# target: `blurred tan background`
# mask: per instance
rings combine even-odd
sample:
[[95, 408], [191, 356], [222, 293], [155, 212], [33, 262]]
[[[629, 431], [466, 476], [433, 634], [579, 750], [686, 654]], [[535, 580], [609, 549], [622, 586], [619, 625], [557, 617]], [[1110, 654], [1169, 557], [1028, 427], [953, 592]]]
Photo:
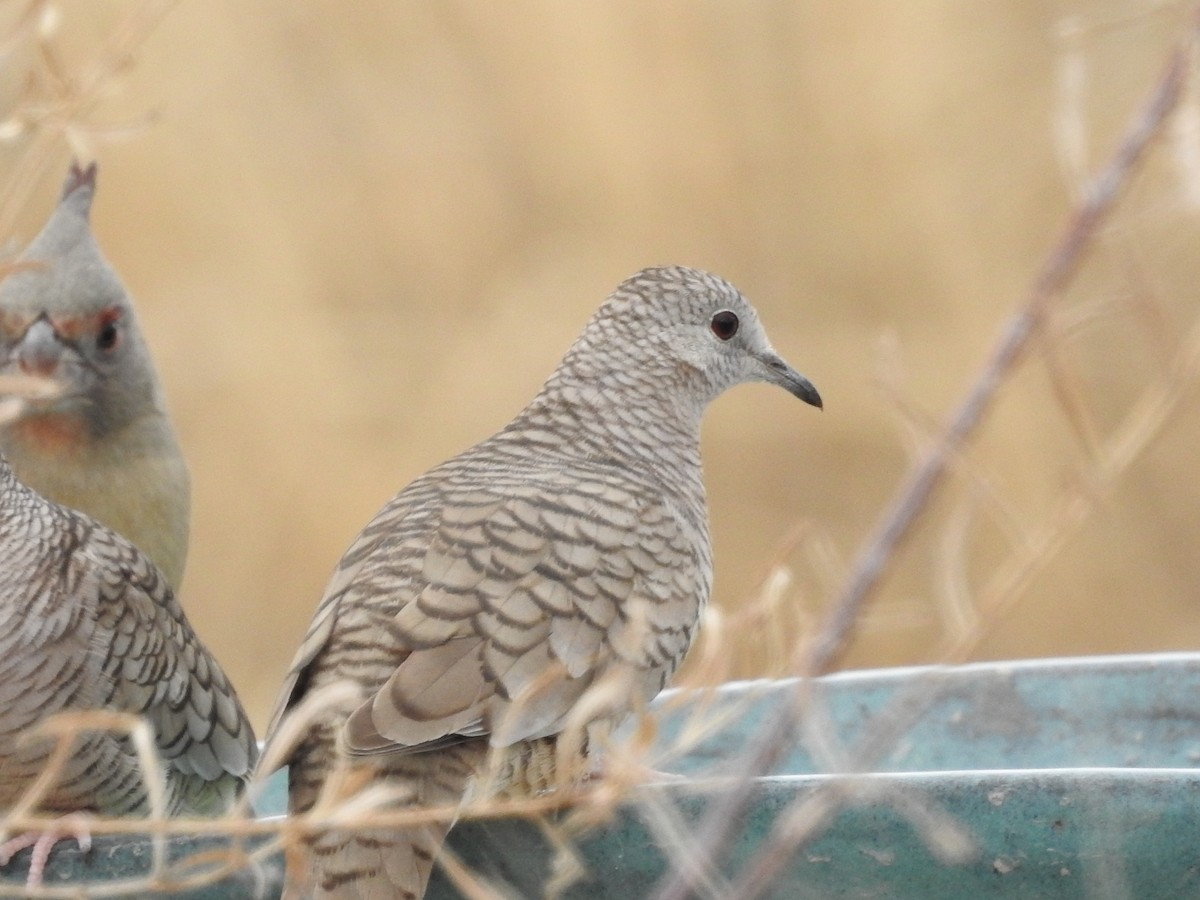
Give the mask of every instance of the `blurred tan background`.
[[[773, 561], [793, 569], [777, 627], [734, 634], [731, 675], [767, 672], [766, 649], [799, 640], [910, 462], [903, 421], [876, 379], [890, 341], [898, 349], [904, 394], [937, 421], [957, 402], [1056, 239], [1082, 178], [1104, 159], [1180, 33], [1188, 8], [1165, 4], [830, 0], [791, 2], [453, 3], [189, 0], [170, 9], [94, 103], [74, 112], [102, 166], [94, 220], [103, 247], [135, 295], [194, 475], [193, 543], [182, 597], [194, 624], [232, 675], [259, 727], [331, 570], [349, 540], [390, 495], [426, 468], [494, 431], [531, 397], [597, 304], [625, 276], [645, 265], [671, 261], [714, 269], [755, 301], [778, 349], [822, 390], [823, 415], [766, 386], [744, 387], [719, 400], [706, 422], [706, 460], [717, 561], [716, 604], [730, 612], [754, 596]], [[1200, 647], [1199, 416], [1186, 412], [976, 650], [978, 659]], [[1193, 97], [1090, 258], [1064, 307], [1083, 394], [1101, 432], [1120, 421], [1179, 333], [1200, 315], [1196, 102]], [[869, 614], [848, 664], [866, 666], [926, 661], [943, 626], [947, 584], [980, 584], [1004, 555], [1003, 530], [962, 480], [942, 495]], [[1033, 357], [1009, 385], [970, 454], [972, 468], [1011, 509], [1010, 536], [1044, 520], [1058, 491], [1078, 480], [1087, 458], [1061, 411], [1042, 362]], [[70, 155], [50, 103], [40, 119], [0, 128], [0, 160], [10, 182], [33, 148], [43, 163], [14, 220], [14, 237], [28, 241], [51, 209]], [[63, 1], [51, 46], [76, 89], [149, 5]], [[12, 39], [0, 73], [4, 111], [56, 90], [29, 34]], [[796, 527], [812, 527], [817, 542], [780, 551]]]

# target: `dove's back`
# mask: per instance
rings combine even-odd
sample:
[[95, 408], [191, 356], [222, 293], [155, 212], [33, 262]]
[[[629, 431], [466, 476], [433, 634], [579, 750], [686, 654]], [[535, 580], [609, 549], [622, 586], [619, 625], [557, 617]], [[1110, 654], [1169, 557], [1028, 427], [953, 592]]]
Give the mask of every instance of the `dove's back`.
[[[56, 713], [107, 710], [143, 715], [152, 728], [165, 777], [167, 813], [174, 815], [216, 815], [228, 809], [257, 759], [252, 727], [228, 679], [192, 630], [162, 573], [133, 544], [86, 516], [53, 503], [21, 484], [5, 461], [0, 458], [0, 809], [13, 805], [45, 765], [53, 740], [35, 736], [36, 728]], [[39, 808], [51, 812], [92, 811], [106, 816], [148, 813], [146, 778], [130, 741], [118, 733], [95, 729], [80, 736], [63, 771]]]

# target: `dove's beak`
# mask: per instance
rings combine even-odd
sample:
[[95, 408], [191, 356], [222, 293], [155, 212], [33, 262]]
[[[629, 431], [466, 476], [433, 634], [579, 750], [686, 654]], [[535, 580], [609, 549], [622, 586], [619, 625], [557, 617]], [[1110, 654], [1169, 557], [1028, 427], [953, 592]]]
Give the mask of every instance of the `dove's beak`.
[[805, 377], [790, 366], [780, 357], [773, 353], [764, 353], [755, 357], [764, 368], [764, 381], [778, 385], [805, 402], [823, 410], [823, 402], [815, 386]]

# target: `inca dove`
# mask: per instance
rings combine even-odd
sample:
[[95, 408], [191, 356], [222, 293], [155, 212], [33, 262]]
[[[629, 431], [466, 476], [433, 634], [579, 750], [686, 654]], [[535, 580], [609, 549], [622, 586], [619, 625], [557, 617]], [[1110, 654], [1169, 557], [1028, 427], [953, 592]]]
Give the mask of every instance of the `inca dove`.
[[64, 389], [55, 400], [30, 405], [28, 413], [0, 431], [0, 448], [22, 481], [54, 501], [84, 512], [128, 538], [154, 560], [178, 590], [188, 549], [189, 476], [165, 407], [164, 398], [127, 291], [102, 255], [89, 226], [89, 214], [95, 190], [95, 164], [85, 169], [73, 166], [65, 184], [61, 202], [40, 233], [20, 257], [17, 269], [0, 282], [0, 373], [24, 373], [54, 378]]
[[[47, 762], [54, 739], [35, 734], [39, 724], [58, 713], [100, 709], [143, 715], [153, 730], [165, 778], [165, 812], [172, 815], [219, 815], [230, 807], [258, 756], [252, 728], [225, 674], [194, 634], [162, 573], [131, 543], [84, 514], [53, 503], [22, 484], [0, 454], [0, 812], [18, 802]], [[93, 730], [78, 735], [65, 766], [37, 808], [50, 813], [88, 812], [116, 816], [150, 813], [146, 783], [134, 747], [124, 734]], [[0, 851], [3, 862], [16, 847], [7, 843]]]
[[[348, 679], [365, 689], [361, 706], [321, 717], [290, 754], [290, 806], [295, 813], [310, 809], [323, 793], [344, 796], [369, 783], [399, 785], [415, 804], [456, 804], [485, 766], [502, 777], [493, 789], [522, 790], [554, 783], [561, 773], [534, 770], [554, 759], [566, 729], [618, 723], [634, 705], [657, 695], [685, 655], [710, 592], [712, 564], [699, 446], [701, 416], [711, 400], [736, 383], [768, 381], [819, 407], [819, 393], [772, 350], [754, 310], [735, 288], [713, 275], [686, 268], [653, 268], [631, 277], [606, 300], [533, 402], [499, 433], [420, 477], [397, 495], [362, 532], [339, 563], [285, 685], [266, 739], [272, 756], [283, 714], [321, 687]], [[302, 864], [290, 866], [292, 891], [323, 898], [419, 898], [446, 827], [402, 831], [326, 832], [313, 839]], [[584, 693], [607, 678], [615, 688], [606, 701]]]

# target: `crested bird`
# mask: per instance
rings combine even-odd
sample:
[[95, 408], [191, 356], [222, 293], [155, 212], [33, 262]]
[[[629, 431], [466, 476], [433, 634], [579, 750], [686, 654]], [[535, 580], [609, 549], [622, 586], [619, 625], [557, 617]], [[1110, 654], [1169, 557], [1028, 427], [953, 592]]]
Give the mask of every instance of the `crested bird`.
[[181, 586], [188, 545], [190, 498], [189, 475], [130, 295], [100, 249], [88, 221], [96, 187], [96, 164], [71, 165], [59, 203], [45, 225], [0, 281], [0, 374], [22, 374], [53, 379], [61, 388], [54, 397], [26, 404], [24, 413], [0, 430], [0, 448], [21, 481], [52, 500], [90, 515], [130, 540], [153, 559], [176, 591]]

